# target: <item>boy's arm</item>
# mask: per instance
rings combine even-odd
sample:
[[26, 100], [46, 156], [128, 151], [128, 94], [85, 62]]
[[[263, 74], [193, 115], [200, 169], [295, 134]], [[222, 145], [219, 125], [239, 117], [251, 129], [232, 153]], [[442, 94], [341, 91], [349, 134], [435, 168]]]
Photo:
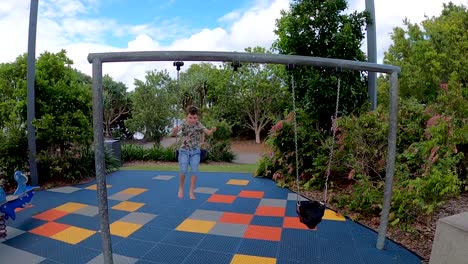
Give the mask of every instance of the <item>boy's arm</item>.
[[174, 127], [170, 134], [172, 137], [175, 137], [177, 134], [180, 128], [180, 124], [179, 126]]
[[216, 127], [212, 127], [211, 129], [204, 128], [203, 130], [205, 134], [209, 136], [213, 134], [216, 130]]

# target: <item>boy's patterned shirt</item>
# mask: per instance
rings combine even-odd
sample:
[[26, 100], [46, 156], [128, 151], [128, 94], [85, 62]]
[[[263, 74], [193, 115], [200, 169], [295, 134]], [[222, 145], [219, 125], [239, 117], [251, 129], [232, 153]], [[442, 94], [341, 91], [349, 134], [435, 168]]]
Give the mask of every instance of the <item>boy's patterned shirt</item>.
[[180, 127], [181, 133], [181, 149], [190, 150], [197, 148], [200, 148], [201, 138], [204, 129], [206, 129], [205, 126], [198, 122], [194, 125], [190, 125], [185, 122], [183, 123], [182, 123]]

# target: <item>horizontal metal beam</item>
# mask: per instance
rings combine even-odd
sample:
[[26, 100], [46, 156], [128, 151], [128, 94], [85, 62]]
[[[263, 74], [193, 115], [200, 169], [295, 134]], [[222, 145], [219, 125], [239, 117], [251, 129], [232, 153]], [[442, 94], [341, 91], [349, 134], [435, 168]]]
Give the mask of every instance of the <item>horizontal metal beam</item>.
[[339, 59], [292, 55], [276, 54], [263, 54], [257, 53], [235, 52], [194, 51], [138, 51], [136, 52], [122, 52], [90, 53], [88, 56], [88, 60], [91, 64], [94, 59], [99, 59], [102, 63], [111, 62], [155, 61], [207, 61], [230, 62], [238, 61], [239, 62], [279, 64], [285, 64], [304, 65], [320, 67], [330, 67], [344, 69], [364, 71], [388, 73], [390, 74], [394, 72], [399, 73], [401, 69], [396, 66], [365, 62]]

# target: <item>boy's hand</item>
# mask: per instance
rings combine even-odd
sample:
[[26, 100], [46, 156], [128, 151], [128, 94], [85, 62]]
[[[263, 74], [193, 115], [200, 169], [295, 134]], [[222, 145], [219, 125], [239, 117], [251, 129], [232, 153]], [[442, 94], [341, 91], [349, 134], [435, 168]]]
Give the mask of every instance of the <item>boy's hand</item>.
[[212, 134], [213, 133], [218, 129], [216, 127], [212, 127], [211, 130]]

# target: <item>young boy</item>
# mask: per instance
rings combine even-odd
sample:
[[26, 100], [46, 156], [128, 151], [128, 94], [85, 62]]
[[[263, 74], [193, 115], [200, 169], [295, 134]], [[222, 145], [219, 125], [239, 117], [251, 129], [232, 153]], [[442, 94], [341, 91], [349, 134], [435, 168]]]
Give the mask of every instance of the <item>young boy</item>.
[[185, 176], [188, 171], [188, 165], [190, 165], [192, 175], [191, 177], [189, 195], [191, 199], [195, 199], [194, 193], [194, 189], [198, 172], [198, 168], [200, 161], [200, 153], [202, 134], [203, 133], [209, 136], [213, 134], [216, 130], [216, 127], [208, 129], [199, 122], [199, 117], [198, 108], [191, 106], [187, 109], [186, 120], [180, 125], [174, 128], [171, 134], [172, 136], [176, 136], [179, 131], [181, 131], [181, 143], [180, 143], [178, 159], [180, 171], [180, 183], [178, 193], [178, 197], [182, 199], [184, 195], [184, 188]]

